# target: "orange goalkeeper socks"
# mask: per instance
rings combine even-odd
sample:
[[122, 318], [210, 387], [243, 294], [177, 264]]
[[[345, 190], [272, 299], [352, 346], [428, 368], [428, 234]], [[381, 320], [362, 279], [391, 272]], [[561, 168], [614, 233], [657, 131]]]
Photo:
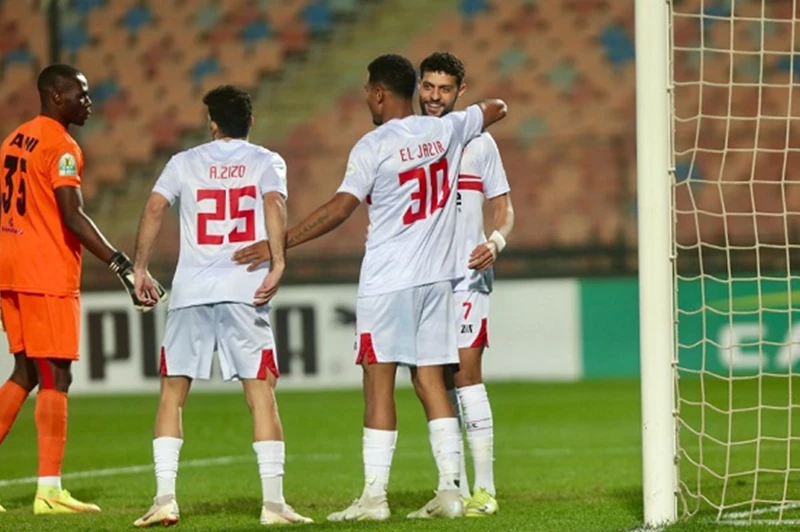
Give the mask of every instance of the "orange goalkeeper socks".
[[60, 477], [61, 469], [66, 441], [67, 421], [67, 394], [51, 389], [39, 390], [36, 401], [35, 416], [35, 421], [38, 433], [39, 477]]
[[15, 382], [8, 380], [0, 388], [0, 444], [2, 442], [10, 430], [24, 402], [28, 395], [27, 391]]

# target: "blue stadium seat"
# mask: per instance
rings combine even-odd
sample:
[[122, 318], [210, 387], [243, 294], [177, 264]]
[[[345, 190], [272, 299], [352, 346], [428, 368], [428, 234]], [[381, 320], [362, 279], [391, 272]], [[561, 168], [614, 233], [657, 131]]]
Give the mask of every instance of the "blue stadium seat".
[[554, 67], [548, 74], [548, 80], [551, 86], [555, 87], [563, 93], [571, 91], [574, 86], [578, 76], [578, 73], [574, 65], [570, 62], [562, 62]]
[[198, 9], [194, 17], [196, 26], [200, 33], [205, 33], [211, 30], [216, 24], [222, 20], [222, 12], [218, 5], [214, 4], [210, 4], [202, 6]]
[[[792, 71], [796, 78], [800, 78], [800, 56], [795, 55], [791, 57], [783, 56], [776, 62], [776, 67], [779, 71], [788, 72]], [[769, 66], [765, 64], [765, 70], [769, 70]]]
[[101, 107], [105, 102], [114, 96], [120, 93], [120, 89], [118, 83], [114, 80], [106, 80], [92, 87], [90, 91], [90, 96], [94, 104]]
[[547, 125], [545, 120], [539, 117], [526, 119], [519, 127], [518, 132], [518, 140], [527, 145], [541, 137], [546, 136], [547, 132]]
[[681, 182], [687, 179], [694, 181], [702, 180], [701, 170], [698, 164], [696, 164], [692, 167], [690, 161], [678, 161], [675, 166], [675, 176], [677, 182]]
[[313, 34], [324, 33], [329, 32], [332, 28], [333, 21], [332, 12], [326, 4], [324, 0], [319, 0], [304, 7], [303, 14], [304, 18]]
[[195, 84], [199, 84], [206, 77], [220, 71], [220, 65], [216, 58], [211, 58], [201, 59], [195, 64], [191, 71], [192, 80]]
[[17, 63], [32, 63], [34, 59], [33, 55], [28, 48], [20, 48], [8, 51], [3, 57], [3, 65], [6, 66]]
[[123, 19], [126, 27], [133, 33], [135, 33], [142, 27], [152, 22], [153, 18], [151, 13], [148, 7], [143, 5], [138, 5], [131, 8], [125, 15]]
[[634, 60], [635, 54], [634, 44], [631, 38], [623, 28], [615, 25], [611, 25], [604, 30], [600, 37], [600, 41], [605, 50], [606, 57], [613, 66], [618, 67], [622, 66], [626, 63]]
[[513, 73], [522, 67], [525, 63], [527, 59], [526, 51], [522, 48], [512, 47], [505, 51], [499, 58], [499, 63], [498, 65], [501, 75], [507, 76]]
[[711, 26], [716, 20], [708, 17], [726, 17], [731, 15], [731, 4], [730, 0], [718, 0], [716, 3], [705, 8], [704, 13], [707, 17], [703, 17], [703, 29], [707, 31], [709, 30]]
[[78, 11], [82, 16], [88, 15], [92, 10], [105, 4], [105, 0], [73, 0], [72, 7]]
[[487, 0], [461, 0], [460, 7], [462, 14], [467, 17], [471, 17], [487, 11], [489, 10], [489, 8]]
[[257, 20], [248, 24], [242, 29], [241, 34], [242, 39], [246, 42], [247, 45], [252, 45], [263, 39], [267, 39], [272, 35], [272, 31], [268, 23], [264, 20]]
[[79, 24], [70, 28], [65, 28], [62, 30], [61, 39], [62, 46], [70, 53], [74, 53], [89, 44], [90, 40], [87, 31], [83, 24]]

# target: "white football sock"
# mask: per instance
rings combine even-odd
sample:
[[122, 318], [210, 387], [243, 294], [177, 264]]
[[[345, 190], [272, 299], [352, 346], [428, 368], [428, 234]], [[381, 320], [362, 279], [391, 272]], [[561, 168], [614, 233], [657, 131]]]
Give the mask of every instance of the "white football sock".
[[463, 434], [463, 410], [461, 407], [459, 398], [455, 389], [449, 389], [447, 392], [459, 423], [460, 446], [461, 452], [461, 460], [459, 486], [462, 497], [467, 499], [471, 496], [469, 487], [468, 474], [466, 468], [466, 455], [464, 447]]
[[363, 457], [365, 477], [365, 486], [362, 496], [377, 498], [385, 497], [387, 492], [391, 466], [398, 434], [396, 430], [392, 431], [373, 429], [364, 427], [363, 438]]
[[168, 496], [175, 496], [176, 479], [178, 470], [179, 456], [183, 441], [182, 439], [170, 437], [160, 437], [153, 440], [153, 450], [157, 488], [157, 498]]
[[47, 488], [56, 488], [61, 491], [61, 476], [46, 476], [44, 477], [38, 477], [38, 489]]
[[283, 494], [283, 483], [285, 456], [285, 445], [283, 441], [260, 441], [253, 443], [253, 448], [257, 456], [258, 468], [262, 486], [262, 500], [265, 502], [272, 502], [284, 505], [285, 501]]
[[493, 496], [496, 494], [495, 489], [493, 471], [493, 417], [485, 386], [480, 384], [464, 387], [457, 390], [464, 412], [464, 420], [466, 428], [466, 433], [474, 466], [475, 478], [474, 489], [483, 488]]
[[438, 418], [430, 421], [428, 425], [430, 441], [434, 456], [439, 472], [439, 481], [438, 490], [459, 490], [461, 440], [457, 418]]

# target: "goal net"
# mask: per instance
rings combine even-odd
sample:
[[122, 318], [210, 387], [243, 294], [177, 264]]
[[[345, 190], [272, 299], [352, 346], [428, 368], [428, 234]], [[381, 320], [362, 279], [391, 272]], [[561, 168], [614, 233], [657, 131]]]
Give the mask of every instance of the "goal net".
[[670, 0], [669, 5], [672, 104], [673, 224], [676, 408], [679, 515], [739, 524], [800, 524], [800, 23], [797, 0]]

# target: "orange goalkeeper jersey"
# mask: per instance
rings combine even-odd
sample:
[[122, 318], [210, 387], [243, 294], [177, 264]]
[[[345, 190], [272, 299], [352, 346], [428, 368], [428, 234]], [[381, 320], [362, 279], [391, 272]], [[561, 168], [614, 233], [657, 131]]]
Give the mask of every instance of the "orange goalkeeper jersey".
[[2, 199], [0, 215], [0, 290], [66, 296], [79, 294], [81, 263], [81, 245], [78, 239], [63, 225], [54, 190], [62, 186], [80, 187], [83, 157], [80, 147], [59, 122], [41, 115], [20, 126], [5, 139], [0, 150], [0, 188]]

